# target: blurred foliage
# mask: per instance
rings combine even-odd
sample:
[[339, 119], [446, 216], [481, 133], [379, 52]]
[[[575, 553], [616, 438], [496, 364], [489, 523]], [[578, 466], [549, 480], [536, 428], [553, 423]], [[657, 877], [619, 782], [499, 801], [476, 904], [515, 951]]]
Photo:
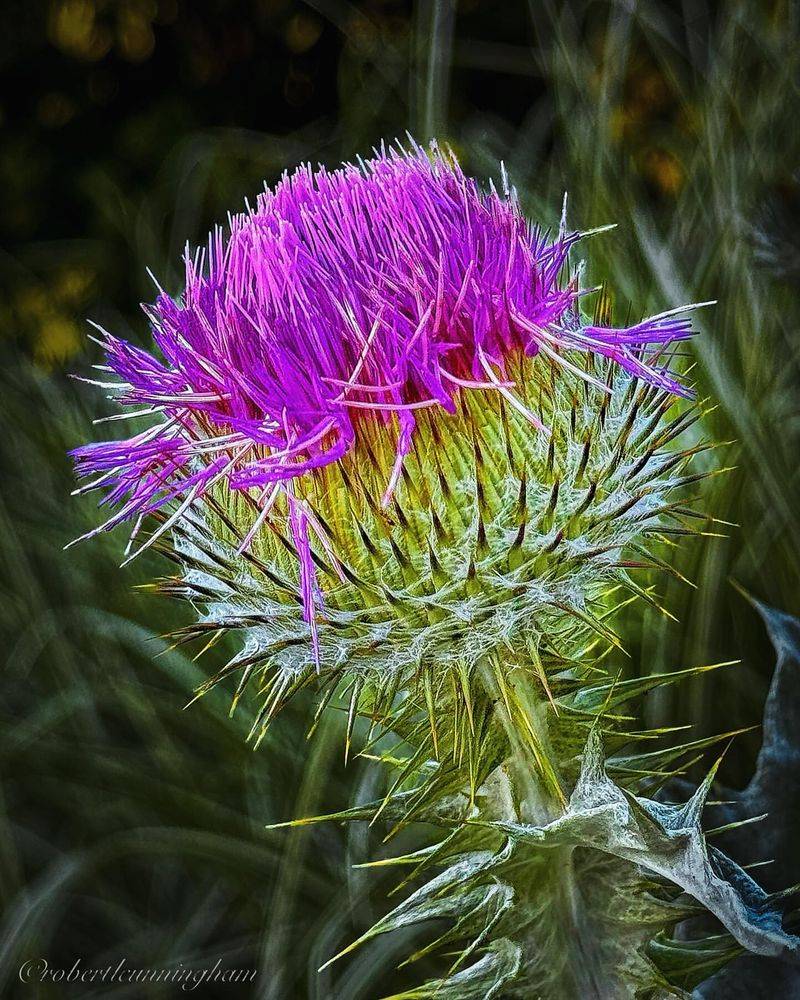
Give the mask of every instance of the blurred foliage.
[[[154, 296], [146, 265], [169, 291], [179, 293], [181, 249], [287, 168], [305, 159], [333, 164], [410, 129], [420, 141], [434, 135], [450, 142], [473, 174], [495, 177], [502, 158], [531, 216], [553, 224], [566, 188], [575, 226], [618, 222], [618, 229], [587, 244], [592, 282], [613, 275], [618, 316], [713, 298], [693, 351], [698, 390], [718, 405], [698, 433], [731, 443], [708, 459], [735, 470], [711, 480], [701, 503], [730, 526], [675, 550], [674, 565], [697, 585], [659, 581], [676, 622], [641, 610], [626, 625], [631, 669], [647, 672], [742, 657], [742, 666], [650, 699], [649, 721], [694, 723], [698, 735], [759, 722], [772, 659], [764, 631], [730, 579], [777, 608], [800, 613], [798, 495], [800, 348], [800, 131], [795, 120], [800, 56], [796, 5], [786, 2], [587, 3], [397, 0], [5, 0], [0, 9], [0, 250], [2, 385], [2, 622], [6, 663], [0, 690], [0, 862], [2, 994], [13, 995], [18, 962], [43, 953], [54, 965], [81, 956], [85, 964], [194, 962], [260, 966], [256, 997], [372, 998], [420, 979], [394, 970], [405, 940], [389, 938], [318, 977], [315, 968], [372, 922], [388, 881], [350, 866], [381, 850], [379, 830], [265, 833], [265, 823], [344, 806], [354, 795], [368, 797], [377, 777], [364, 761], [344, 767], [334, 743], [337, 715], [307, 744], [301, 702], [280, 720], [256, 755], [245, 744], [247, 706], [229, 721], [222, 692], [181, 711], [207, 667], [157, 639], [184, 615], [136, 588], [159, 570], [157, 558], [118, 572], [122, 539], [105, 538], [62, 554], [63, 544], [96, 522], [91, 503], [74, 501], [66, 449], [84, 440], [107, 403], [66, 377], [98, 359], [85, 338], [87, 317], [143, 343], [148, 331], [136, 303]], [[744, 782], [760, 740], [756, 732], [738, 742], [725, 764], [728, 784]], [[168, 996], [156, 985], [135, 996]]]

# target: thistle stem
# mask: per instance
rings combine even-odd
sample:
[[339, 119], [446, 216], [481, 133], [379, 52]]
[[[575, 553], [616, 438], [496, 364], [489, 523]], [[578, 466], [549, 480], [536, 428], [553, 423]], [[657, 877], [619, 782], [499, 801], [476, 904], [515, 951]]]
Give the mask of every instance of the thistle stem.
[[517, 815], [509, 818], [518, 822], [539, 825], [552, 821], [565, 811], [566, 801], [561, 779], [554, 767], [555, 755], [550, 743], [546, 717], [549, 707], [531, 670], [521, 665], [511, 670], [487, 662], [481, 665], [481, 675], [487, 692], [495, 704], [494, 715], [499, 720], [510, 746], [510, 754], [503, 768]]

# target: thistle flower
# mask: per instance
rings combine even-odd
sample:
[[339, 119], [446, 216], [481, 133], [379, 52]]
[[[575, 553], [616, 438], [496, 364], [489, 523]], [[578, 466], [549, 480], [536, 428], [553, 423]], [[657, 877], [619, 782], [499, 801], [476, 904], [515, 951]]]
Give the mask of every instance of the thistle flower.
[[[511, 355], [541, 353], [568, 368], [564, 349], [577, 349], [612, 358], [624, 368], [674, 392], [684, 391], [670, 374], [643, 359], [639, 348], [665, 346], [690, 335], [690, 321], [677, 311], [656, 316], [625, 330], [582, 325], [576, 312], [577, 285], [558, 281], [570, 249], [580, 236], [561, 229], [554, 241], [525, 221], [513, 197], [482, 193], [452, 158], [416, 150], [409, 156], [397, 150], [331, 173], [302, 167], [258, 198], [256, 208], [232, 219], [228, 240], [218, 228], [204, 250], [186, 258], [186, 291], [179, 305], [163, 294], [148, 312], [163, 362], [106, 333], [104, 339], [108, 368], [120, 381], [109, 387], [124, 405], [139, 405], [162, 421], [126, 441], [87, 445], [74, 452], [79, 475], [100, 477], [91, 485], [112, 487], [106, 500], [120, 508], [98, 531], [151, 513], [178, 497], [187, 507], [219, 482], [236, 491], [259, 490], [253, 527], [257, 530], [280, 492], [287, 498], [303, 573], [302, 594], [309, 621], [316, 590], [304, 507], [295, 500], [294, 479], [339, 460], [353, 449], [364, 421], [379, 418], [395, 436], [395, 460], [383, 492], [386, 505], [397, 482], [421, 410], [438, 407], [454, 414], [458, 392], [467, 388], [495, 391], [521, 410], [504, 371]], [[523, 411], [534, 426], [544, 430], [535, 413]]]
[[[620, 644], [611, 621], [628, 594], [656, 602], [630, 571], [661, 562], [646, 549], [649, 536], [686, 533], [695, 513], [681, 501], [679, 488], [700, 477], [685, 467], [702, 445], [682, 450], [673, 444], [698, 414], [670, 412], [676, 395], [689, 395], [663, 361], [669, 348], [692, 333], [685, 309], [669, 310], [624, 330], [584, 321], [579, 273], [570, 273], [568, 256], [581, 236], [562, 225], [552, 237], [527, 223], [508, 185], [484, 193], [447, 154], [413, 147], [334, 171], [298, 169], [186, 262], [186, 290], [180, 304], [162, 294], [148, 312], [162, 360], [103, 333], [112, 395], [158, 422], [127, 440], [79, 447], [76, 466], [117, 510], [97, 531], [132, 520], [134, 539], [148, 514], [159, 522], [137, 552], [159, 541], [181, 570], [160, 585], [202, 609], [180, 640], [241, 634], [241, 651], [200, 690], [236, 674], [236, 700], [256, 677], [262, 702], [252, 733], [258, 740], [291, 694], [313, 682], [322, 691], [321, 706], [347, 688], [347, 749], [358, 716], [369, 719], [368, 744], [395, 774], [382, 801], [337, 815], [340, 820], [385, 817], [396, 828], [420, 818], [443, 828], [443, 839], [401, 863], [426, 882], [365, 936], [434, 916], [452, 917], [453, 927], [431, 947], [458, 942], [458, 958], [444, 977], [412, 996], [631, 996], [643, 991], [668, 993], [713, 971], [742, 948], [778, 955], [797, 951], [766, 895], [732, 862], [706, 847], [699, 820], [710, 777], [682, 808], [645, 799], [644, 792], [708, 741], [640, 752], [635, 744], [663, 734], [638, 730], [621, 708], [645, 690], [693, 672], [621, 681], [604, 671]], [[676, 923], [708, 907], [726, 927], [702, 951], [670, 936]]]

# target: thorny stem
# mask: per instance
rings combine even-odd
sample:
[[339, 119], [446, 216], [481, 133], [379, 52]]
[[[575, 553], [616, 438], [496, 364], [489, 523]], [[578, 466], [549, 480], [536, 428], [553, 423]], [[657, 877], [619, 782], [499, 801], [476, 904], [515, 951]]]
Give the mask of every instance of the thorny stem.
[[511, 752], [503, 770], [509, 785], [510, 797], [515, 806], [516, 815], [508, 818], [519, 822], [542, 825], [563, 814], [566, 803], [560, 777], [554, 770], [551, 762], [556, 759], [550, 743], [546, 722], [547, 704], [529, 670], [521, 665], [504, 675], [487, 662], [482, 662], [481, 675], [486, 689], [495, 704], [495, 713], [502, 725], [509, 742]]

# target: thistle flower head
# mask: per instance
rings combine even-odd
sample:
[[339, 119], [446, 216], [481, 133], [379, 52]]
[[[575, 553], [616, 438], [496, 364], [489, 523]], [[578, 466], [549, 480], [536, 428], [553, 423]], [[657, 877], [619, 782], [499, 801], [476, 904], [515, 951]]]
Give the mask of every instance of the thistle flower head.
[[[512, 191], [483, 190], [463, 174], [455, 159], [435, 148], [388, 151], [333, 172], [303, 166], [258, 197], [255, 208], [231, 219], [229, 234], [217, 228], [205, 248], [186, 258], [185, 293], [179, 303], [162, 293], [147, 311], [162, 360], [104, 332], [107, 368], [119, 380], [110, 387], [121, 402], [158, 417], [158, 423], [127, 440], [92, 444], [74, 451], [78, 473], [109, 491], [105, 501], [118, 509], [99, 530], [155, 512], [169, 501], [180, 500], [179, 513], [217, 485], [248, 494], [252, 528], [244, 533], [247, 547], [280, 494], [284, 494], [293, 543], [299, 555], [304, 612], [312, 623], [317, 590], [309, 537], [314, 530], [292, 484], [352, 452], [377, 420], [395, 452], [381, 494], [386, 505], [393, 494], [423, 410], [456, 412], [460, 395], [472, 389], [500, 395], [542, 433], [548, 433], [535, 409], [524, 405], [509, 373], [510, 358], [539, 355], [575, 371], [566, 351], [603, 356], [646, 381], [675, 394], [686, 391], [656, 360], [664, 347], [691, 334], [689, 320], [677, 310], [622, 330], [583, 323], [578, 307], [579, 285], [566, 271], [569, 252], [580, 236], [561, 227], [553, 238], [524, 219]], [[581, 365], [582, 378], [598, 381]]]

